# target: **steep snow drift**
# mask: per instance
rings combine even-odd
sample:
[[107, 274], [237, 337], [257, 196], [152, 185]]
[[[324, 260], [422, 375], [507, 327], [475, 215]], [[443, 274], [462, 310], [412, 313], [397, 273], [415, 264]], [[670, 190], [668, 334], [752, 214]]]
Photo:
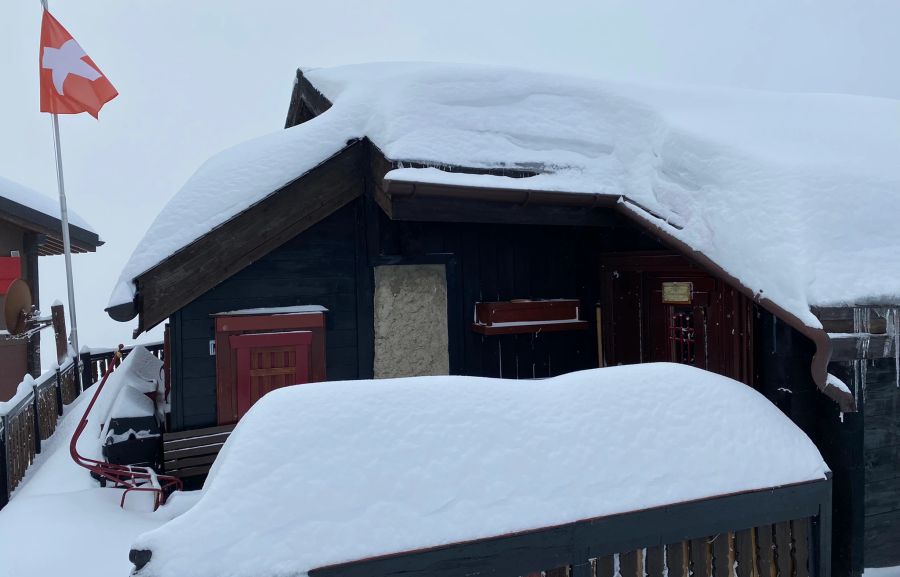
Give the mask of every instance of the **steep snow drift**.
[[[820, 326], [808, 306], [900, 301], [900, 229], [894, 220], [900, 208], [900, 101], [850, 96], [772, 93], [705, 88], [630, 85], [493, 67], [445, 64], [381, 63], [307, 71], [306, 76], [335, 105], [312, 121], [234, 147], [208, 160], [161, 212], [124, 268], [109, 305], [131, 302], [134, 278], [283, 185], [299, 177], [341, 149], [349, 139], [367, 136], [392, 159], [432, 165], [423, 169], [403, 168], [389, 173], [389, 179], [605, 194], [626, 199], [637, 217], [650, 221], [712, 258], [753, 291], [762, 293], [811, 326]], [[538, 175], [520, 179], [444, 171], [448, 165], [484, 168], [508, 167], [535, 170]]]
[[650, 364], [583, 371], [545, 380], [519, 381], [462, 377], [433, 377], [320, 383], [283, 388], [269, 393], [242, 419], [218, 457], [198, 503], [182, 516], [136, 540], [133, 547], [152, 550], [152, 558], [140, 576], [249, 577], [300, 575], [317, 566], [370, 556], [484, 537], [676, 502], [824, 478], [827, 468], [813, 443], [774, 406], [750, 387], [717, 375], [681, 365]]

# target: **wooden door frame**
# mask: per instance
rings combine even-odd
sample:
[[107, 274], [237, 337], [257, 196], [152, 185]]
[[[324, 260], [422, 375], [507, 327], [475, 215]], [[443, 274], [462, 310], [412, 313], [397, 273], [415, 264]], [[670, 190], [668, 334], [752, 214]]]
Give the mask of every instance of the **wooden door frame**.
[[[639, 322], [640, 339], [644, 340], [643, 333], [648, 330], [651, 292], [646, 282], [665, 277], [678, 277], [688, 281], [692, 278], [713, 278], [716, 282], [720, 302], [710, 303], [710, 309], [716, 309], [720, 325], [717, 329], [721, 359], [718, 363], [723, 369], [725, 375], [753, 386], [754, 382], [753, 356], [754, 352], [754, 341], [752, 312], [753, 302], [720, 278], [695, 264], [681, 254], [669, 251], [637, 251], [600, 254], [602, 326], [605, 341], [602, 345], [605, 359], [614, 363], [625, 356], [616, 344], [621, 339], [616, 334], [615, 320], [616, 298], [614, 287], [614, 275], [631, 275], [631, 282], [637, 282], [641, 309], [647, 312]], [[725, 311], [730, 309], [736, 313], [732, 318]], [[647, 362], [648, 355], [642, 355], [642, 362]], [[647, 343], [641, 342], [641, 348]]]
[[311, 382], [327, 381], [326, 368], [326, 343], [325, 312], [309, 313], [266, 315], [215, 315], [216, 377], [216, 393], [217, 425], [226, 425], [236, 423], [239, 417], [237, 408], [236, 365], [236, 357], [229, 344], [229, 336], [264, 332], [309, 330], [313, 335], [311, 347]]

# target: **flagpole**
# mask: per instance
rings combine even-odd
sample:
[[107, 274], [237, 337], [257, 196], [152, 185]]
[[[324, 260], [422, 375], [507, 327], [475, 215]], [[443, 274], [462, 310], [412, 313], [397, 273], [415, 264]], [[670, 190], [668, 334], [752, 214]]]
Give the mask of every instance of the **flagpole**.
[[[51, 113], [54, 135], [55, 155], [61, 219], [63, 243], [65, 260], [70, 322], [71, 326], [71, 337], [76, 365], [80, 351], [78, 338], [73, 277], [71, 258], [71, 249], [68, 218], [67, 203], [65, 192], [58, 117], [57, 113]], [[91, 383], [83, 383], [82, 386], [88, 387]]]
[[[61, 222], [66, 272], [70, 322], [71, 326], [71, 343], [74, 348], [74, 362], [76, 366], [76, 374], [82, 374], [78, 369], [78, 363], [80, 351], [78, 337], [71, 256], [71, 249], [67, 205], [65, 190], [59, 127], [58, 114], [51, 113], [54, 137], [57, 180], [59, 194]], [[48, 0], [41, 0], [44, 11], [48, 9]], [[82, 383], [82, 387], [89, 387], [91, 383]]]

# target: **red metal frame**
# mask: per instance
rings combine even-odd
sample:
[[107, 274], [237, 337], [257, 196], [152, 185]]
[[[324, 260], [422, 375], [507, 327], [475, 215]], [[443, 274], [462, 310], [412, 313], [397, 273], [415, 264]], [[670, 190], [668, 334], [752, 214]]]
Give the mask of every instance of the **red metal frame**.
[[154, 510], [164, 503], [168, 492], [183, 489], [182, 481], [175, 477], [164, 475], [159, 475], [149, 467], [140, 467], [114, 464], [87, 458], [79, 454], [77, 448], [78, 440], [88, 424], [88, 417], [104, 386], [109, 376], [121, 361], [123, 345], [119, 345], [119, 349], [107, 369], [101, 381], [97, 386], [92, 398], [82, 417], [78, 426], [70, 441], [70, 454], [75, 463], [87, 469], [95, 476], [107, 481], [111, 481], [115, 487], [125, 488], [120, 501], [120, 507], [123, 507], [127, 494], [132, 491], [145, 491], [154, 493]]

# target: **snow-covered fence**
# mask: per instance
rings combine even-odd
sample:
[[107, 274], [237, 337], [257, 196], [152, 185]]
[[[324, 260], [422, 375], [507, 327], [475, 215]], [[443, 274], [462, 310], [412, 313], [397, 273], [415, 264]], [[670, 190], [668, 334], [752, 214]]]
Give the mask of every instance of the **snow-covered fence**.
[[[91, 348], [83, 347], [80, 356], [82, 370], [81, 379], [85, 386], [95, 382], [101, 378], [112, 364], [114, 355], [118, 348]], [[152, 354], [161, 360], [164, 358], [164, 345], [162, 341], [158, 341], [139, 345], [145, 348]], [[123, 358], [127, 356], [134, 347], [127, 347], [122, 350]]]
[[457, 577], [461, 575], [596, 577], [829, 577], [831, 549], [831, 478], [823, 480], [664, 506], [529, 531], [321, 567], [309, 571], [309, 577]]
[[21, 481], [35, 457], [41, 450], [41, 442], [48, 439], [55, 431], [58, 418], [63, 414], [63, 406], [73, 401], [78, 395], [74, 364], [71, 360], [61, 367], [46, 372], [37, 379], [26, 376], [12, 399], [0, 404], [0, 509], [6, 504], [10, 494]]

